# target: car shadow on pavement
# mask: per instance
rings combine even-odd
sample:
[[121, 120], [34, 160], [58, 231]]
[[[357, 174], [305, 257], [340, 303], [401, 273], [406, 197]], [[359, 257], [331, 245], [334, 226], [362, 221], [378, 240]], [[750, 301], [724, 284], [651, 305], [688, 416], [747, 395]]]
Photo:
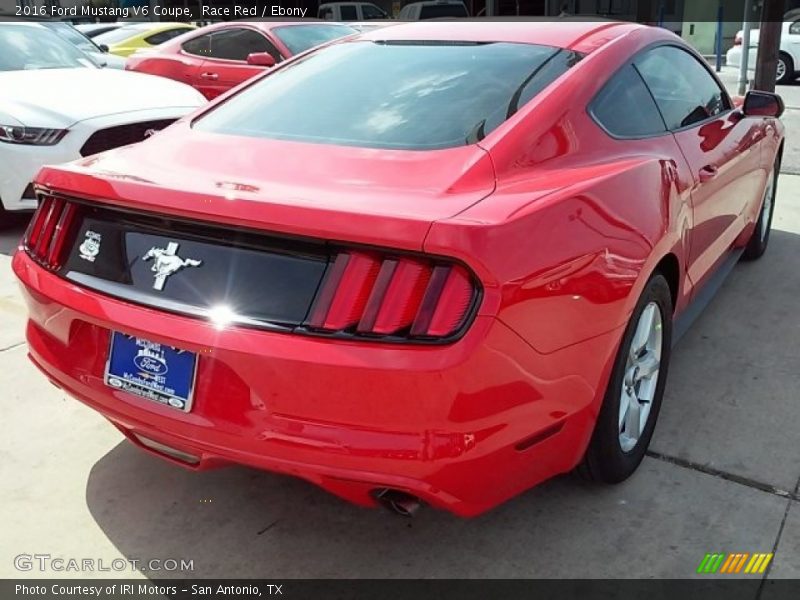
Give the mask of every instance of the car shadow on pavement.
[[[773, 548], [787, 500], [719, 477], [648, 457], [633, 478], [618, 486], [593, 485], [567, 475], [552, 480], [475, 519], [465, 520], [425, 507], [412, 519], [353, 506], [301, 480], [240, 467], [193, 473], [152, 456], [124, 441], [109, 451], [91, 468], [85, 498], [94, 521], [122, 554], [131, 559], [169, 558], [193, 560], [194, 571], [146, 573], [150, 577], [330, 578], [443, 577], [687, 577], [693, 575], [699, 560], [709, 548]], [[678, 346], [656, 438], [659, 453], [690, 453], [686, 458], [699, 463], [727, 465], [715, 452], [726, 452], [732, 470], [739, 464], [767, 465], [775, 453], [769, 444], [752, 445], [751, 440], [773, 438], [780, 447], [791, 443], [800, 424], [790, 386], [771, 389], [762, 398], [752, 387], [740, 386], [747, 398], [738, 399], [736, 386], [726, 385], [727, 397], [711, 399], [706, 389], [677, 384], [711, 370], [714, 377], [751, 377], [750, 369], [761, 375], [764, 360], [747, 363], [754, 350], [763, 356], [782, 355], [773, 375], [786, 378], [789, 361], [800, 359], [793, 341], [800, 332], [800, 322], [785, 320], [800, 287], [796, 258], [800, 253], [800, 235], [773, 230], [770, 247], [763, 261], [738, 265], [716, 297]], [[720, 413], [700, 410], [717, 400], [727, 407], [726, 426], [714, 428]], [[750, 419], [760, 405], [771, 406], [770, 419]], [[723, 347], [728, 357], [720, 363], [708, 350]], [[685, 413], [694, 415], [692, 427], [681, 427]], [[691, 445], [700, 432], [708, 439], [700, 446]]]
[[7, 217], [8, 221], [0, 230], [0, 254], [8, 255], [12, 255], [19, 245], [30, 218], [30, 214], [13, 214]]

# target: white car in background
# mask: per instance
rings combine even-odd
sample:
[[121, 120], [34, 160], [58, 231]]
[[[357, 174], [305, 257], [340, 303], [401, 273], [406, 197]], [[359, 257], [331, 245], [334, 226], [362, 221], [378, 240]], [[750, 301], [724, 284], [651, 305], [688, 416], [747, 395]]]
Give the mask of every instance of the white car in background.
[[[777, 68], [776, 83], [781, 84], [786, 84], [797, 78], [800, 67], [800, 19], [794, 18], [783, 23], [781, 35], [780, 49]], [[726, 64], [738, 69], [741, 64], [743, 45], [743, 31], [738, 31], [734, 39], [734, 46], [726, 53]], [[758, 29], [752, 29], [750, 35], [748, 70], [755, 71], [757, 51], [760, 33]]]
[[121, 70], [100, 68], [85, 54], [58, 35], [38, 24], [18, 22], [0, 22], [0, 227], [7, 219], [7, 211], [33, 210], [38, 205], [30, 183], [43, 165], [62, 163], [142, 140], [204, 104], [205, 98], [190, 86], [169, 79]]
[[424, 1], [413, 2], [402, 7], [397, 18], [401, 21], [413, 21], [440, 18], [456, 18], [469, 17], [469, 13], [464, 3], [460, 0], [422, 0]]
[[356, 21], [385, 20], [390, 19], [390, 15], [383, 9], [372, 3], [368, 2], [333, 2], [319, 4], [317, 16], [319, 19], [336, 21], [340, 22], [347, 21]]
[[87, 54], [100, 66], [119, 69], [124, 69], [125, 65], [125, 59], [108, 53], [108, 48], [103, 46], [99, 46], [83, 33], [71, 24], [63, 21], [42, 21], [39, 23], [57, 33]]

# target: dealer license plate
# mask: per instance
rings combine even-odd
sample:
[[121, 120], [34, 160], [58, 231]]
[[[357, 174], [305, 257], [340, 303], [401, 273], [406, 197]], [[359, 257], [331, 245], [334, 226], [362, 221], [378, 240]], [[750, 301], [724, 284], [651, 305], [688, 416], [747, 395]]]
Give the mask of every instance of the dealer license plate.
[[187, 412], [191, 409], [197, 361], [197, 357], [195, 353], [113, 331], [112, 335], [105, 375], [105, 385]]

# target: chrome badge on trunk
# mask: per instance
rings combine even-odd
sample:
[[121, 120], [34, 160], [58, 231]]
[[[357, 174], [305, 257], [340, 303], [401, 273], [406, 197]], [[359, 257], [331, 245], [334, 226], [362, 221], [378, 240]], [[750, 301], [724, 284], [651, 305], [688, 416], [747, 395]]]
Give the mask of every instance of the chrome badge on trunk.
[[166, 249], [153, 247], [141, 258], [145, 261], [154, 260], [151, 270], [156, 274], [153, 288], [159, 291], [163, 290], [167, 278], [178, 271], [185, 267], [200, 267], [203, 261], [188, 258], [184, 259], [177, 255], [177, 251], [179, 244], [175, 242], [170, 242]]

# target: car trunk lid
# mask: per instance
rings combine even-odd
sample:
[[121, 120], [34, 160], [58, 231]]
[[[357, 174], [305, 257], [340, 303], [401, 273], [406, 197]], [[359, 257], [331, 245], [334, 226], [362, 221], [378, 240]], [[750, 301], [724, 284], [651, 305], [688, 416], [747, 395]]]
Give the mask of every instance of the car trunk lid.
[[436, 151], [397, 151], [278, 141], [190, 131], [187, 123], [180, 122], [144, 142], [60, 167], [43, 169], [37, 183], [58, 191], [111, 205], [217, 223], [326, 240], [345, 240], [419, 250], [432, 222], [455, 215], [489, 195], [495, 188], [494, 172], [488, 154], [476, 145]]

